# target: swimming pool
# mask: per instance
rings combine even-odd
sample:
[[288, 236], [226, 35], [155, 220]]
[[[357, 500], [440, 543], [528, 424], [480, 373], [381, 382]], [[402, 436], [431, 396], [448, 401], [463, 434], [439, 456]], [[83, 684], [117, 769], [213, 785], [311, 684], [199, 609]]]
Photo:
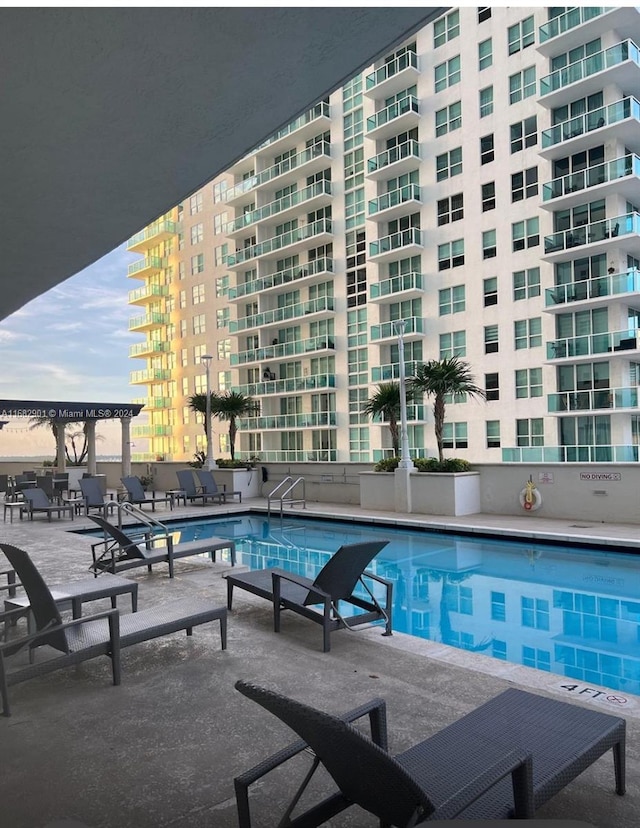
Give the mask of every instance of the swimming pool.
[[278, 566], [312, 579], [340, 544], [379, 539], [390, 541], [369, 568], [394, 582], [393, 630], [514, 663], [529, 666], [572, 679], [640, 695], [640, 558], [632, 553], [588, 549], [571, 545], [541, 544], [330, 520], [289, 517], [282, 521], [254, 513], [207, 520], [167, 521], [176, 543], [215, 535], [236, 540], [238, 563], [254, 569]]

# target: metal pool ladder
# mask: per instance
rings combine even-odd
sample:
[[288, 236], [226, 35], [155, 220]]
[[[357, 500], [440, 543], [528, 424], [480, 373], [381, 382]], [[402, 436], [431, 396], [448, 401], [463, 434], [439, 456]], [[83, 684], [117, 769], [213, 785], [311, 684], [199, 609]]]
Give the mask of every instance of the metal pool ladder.
[[[272, 500], [280, 503], [280, 516], [282, 517], [284, 504], [287, 503], [291, 508], [295, 505], [302, 504], [303, 508], [306, 508], [305, 480], [302, 476], [294, 479], [290, 476], [286, 476], [273, 490], [268, 497], [268, 516], [270, 517]], [[296, 497], [293, 492], [300, 483], [302, 486], [302, 497]]]

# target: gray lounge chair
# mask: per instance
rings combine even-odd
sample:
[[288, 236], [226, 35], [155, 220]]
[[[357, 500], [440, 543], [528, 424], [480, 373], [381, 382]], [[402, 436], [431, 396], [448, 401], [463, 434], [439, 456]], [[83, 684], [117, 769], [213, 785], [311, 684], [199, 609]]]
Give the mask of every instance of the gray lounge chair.
[[86, 515], [90, 515], [90, 510], [96, 510], [106, 518], [109, 511], [117, 511], [118, 507], [118, 503], [111, 498], [105, 497], [98, 479], [90, 477], [85, 477], [78, 480], [82, 495], [82, 500]]
[[221, 495], [224, 502], [227, 502], [228, 498], [237, 496], [242, 503], [242, 491], [227, 491], [225, 487], [221, 490], [218, 486], [212, 472], [205, 469], [195, 469], [200, 484], [201, 490], [204, 494]]
[[[11, 563], [27, 593], [35, 621], [36, 630], [34, 634], [0, 643], [0, 693], [5, 717], [10, 715], [8, 687], [18, 682], [105, 654], [111, 659], [113, 683], [117, 685], [121, 679], [120, 650], [125, 647], [182, 630], [191, 635], [194, 626], [219, 620], [222, 649], [226, 649], [226, 608], [211, 606], [208, 602], [190, 599], [182, 599], [149, 609], [123, 615], [116, 609], [63, 622], [54, 599], [39, 572], [25, 551], [9, 544], [2, 544], [1, 548]], [[24, 650], [32, 650], [44, 645], [60, 652], [58, 656], [11, 669], [11, 658]]]
[[26, 504], [25, 510], [32, 521], [35, 513], [45, 513], [49, 521], [51, 521], [52, 514], [57, 513], [58, 518], [68, 511], [73, 521], [75, 509], [73, 505], [68, 503], [59, 503], [55, 504], [51, 502], [44, 491], [39, 488], [23, 489], [23, 494]]
[[146, 504], [151, 504], [153, 512], [157, 503], [168, 503], [170, 508], [173, 509], [173, 498], [170, 496], [160, 497], [156, 497], [156, 492], [152, 491], [152, 497], [147, 497], [141, 482], [138, 477], [132, 476], [120, 478], [127, 491], [127, 500], [131, 503], [138, 506]]
[[[342, 716], [331, 715], [261, 687], [239, 680], [234, 687], [278, 717], [302, 738], [234, 780], [240, 828], [251, 828], [248, 787], [309, 747], [313, 761], [279, 825], [316, 827], [355, 804], [378, 817], [382, 826], [413, 826], [432, 820], [494, 820], [533, 818], [534, 812], [611, 748], [613, 752], [616, 790], [620, 796], [625, 793], [625, 719], [516, 689], [508, 689], [449, 726], [394, 757], [388, 751], [385, 701], [378, 698]], [[337, 787], [336, 792], [292, 818], [292, 812], [319, 765], [329, 773]], [[371, 738], [350, 723], [369, 714]]]
[[190, 469], [184, 469], [176, 472], [179, 483], [179, 487], [185, 494], [185, 499], [192, 503], [195, 501], [202, 501], [203, 504], [209, 502], [216, 502], [220, 504], [224, 501], [224, 494], [220, 492], [212, 493], [206, 493], [198, 490], [196, 486], [193, 474]]
[[106, 539], [91, 545], [93, 561], [91, 568], [96, 575], [102, 572], [115, 573], [143, 566], [151, 573], [153, 564], [167, 563], [169, 568], [169, 578], [174, 577], [174, 560], [201, 554], [209, 554], [212, 561], [216, 561], [217, 550], [230, 549], [231, 565], [235, 566], [236, 554], [235, 541], [218, 537], [206, 538], [174, 544], [172, 534], [166, 530], [162, 533], [153, 533], [147, 529], [128, 534], [98, 515], [88, 515], [90, 519], [103, 529]]
[[[373, 541], [341, 546], [320, 571], [314, 581], [278, 568], [252, 571], [227, 575], [227, 607], [231, 611], [234, 586], [273, 602], [274, 632], [280, 632], [280, 614], [283, 609], [291, 610], [323, 626], [323, 652], [330, 651], [330, 634], [332, 630], [347, 628], [374, 621], [385, 620], [385, 635], [392, 635], [392, 599], [393, 583], [365, 570], [372, 560], [389, 541]], [[381, 606], [373, 593], [371, 581], [384, 585], [386, 595], [385, 605]], [[339, 607], [340, 601], [350, 604], [359, 610], [357, 614], [345, 616]], [[354, 591], [360, 586], [360, 595]]]

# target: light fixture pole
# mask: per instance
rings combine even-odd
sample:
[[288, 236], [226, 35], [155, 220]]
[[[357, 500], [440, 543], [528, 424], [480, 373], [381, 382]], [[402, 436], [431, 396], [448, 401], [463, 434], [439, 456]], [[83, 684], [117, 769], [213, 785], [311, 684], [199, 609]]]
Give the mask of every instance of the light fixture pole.
[[206, 430], [207, 444], [205, 468], [210, 471], [218, 467], [213, 459], [212, 448], [211, 413], [211, 396], [210, 373], [210, 366], [213, 356], [208, 354], [203, 354], [200, 359], [205, 364], [206, 382]]
[[406, 324], [406, 320], [397, 320], [393, 323], [398, 339], [399, 365], [400, 402], [401, 420], [401, 456], [398, 468], [413, 469], [413, 463], [410, 456], [408, 439], [407, 416], [405, 364], [404, 355], [404, 335]]

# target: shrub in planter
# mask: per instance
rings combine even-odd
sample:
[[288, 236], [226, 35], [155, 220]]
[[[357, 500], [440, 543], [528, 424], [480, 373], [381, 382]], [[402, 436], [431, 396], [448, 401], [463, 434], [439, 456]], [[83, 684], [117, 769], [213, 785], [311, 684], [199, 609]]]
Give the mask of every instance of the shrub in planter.
[[249, 469], [255, 467], [255, 463], [252, 459], [246, 460], [233, 459], [235, 460], [221, 458], [216, 460], [217, 467], [221, 469], [225, 468], [236, 469]]
[[395, 471], [399, 464], [400, 458], [396, 457], [391, 457], [389, 458], [384, 458], [376, 463], [374, 467], [374, 471], [379, 472], [391, 472]]
[[459, 458], [448, 458], [441, 461], [434, 457], [428, 458], [418, 458], [414, 459], [414, 464], [419, 472], [446, 473], [466, 472], [471, 470], [471, 464], [466, 460]]

